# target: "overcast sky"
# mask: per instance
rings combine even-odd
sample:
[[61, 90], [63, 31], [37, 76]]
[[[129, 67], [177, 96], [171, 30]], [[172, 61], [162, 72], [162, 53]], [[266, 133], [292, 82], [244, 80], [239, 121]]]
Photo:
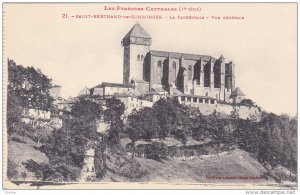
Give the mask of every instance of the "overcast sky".
[[[236, 83], [247, 96], [268, 111], [279, 113], [297, 114], [297, 59], [296, 4], [210, 4], [127, 4], [110, 4], [112, 6], [139, 7], [170, 7], [179, 9], [179, 7], [201, 7], [201, 12], [169, 12], [107, 11], [103, 10], [104, 6], [109, 4], [43, 4], [4, 4], [4, 35], [5, 39], [4, 52], [4, 57], [12, 59], [18, 64], [40, 68], [42, 72], [52, 78], [54, 83], [62, 86], [62, 95], [66, 97], [77, 95], [79, 91], [85, 87], [92, 87], [104, 81], [122, 83], [123, 49], [121, 45], [121, 40], [137, 21], [152, 37], [152, 44], [151, 49], [189, 53], [211, 55], [217, 59], [222, 53], [226, 61], [233, 61], [236, 65]], [[167, 19], [157, 20], [115, 19], [63, 19], [61, 15], [65, 13], [69, 16], [79, 14], [121, 14], [126, 15], [139, 14], [148, 15], [155, 14], [164, 16], [193, 15], [209, 17], [214, 16], [244, 16], [245, 20], [214, 20], [210, 19], [198, 20], [171, 20]]]

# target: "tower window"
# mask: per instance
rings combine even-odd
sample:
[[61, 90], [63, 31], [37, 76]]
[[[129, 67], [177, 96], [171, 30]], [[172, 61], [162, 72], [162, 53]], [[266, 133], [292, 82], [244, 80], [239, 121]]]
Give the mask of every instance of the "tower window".
[[161, 68], [161, 61], [159, 60], [157, 64], [157, 67], [160, 68]]
[[142, 54], [141, 56], [141, 61], [145, 60], [144, 59], [144, 56]]
[[160, 59], [157, 63], [156, 74], [158, 84], [159, 83], [161, 82], [162, 76], [162, 63]]
[[137, 61], [140, 61], [140, 55], [137, 56]]
[[191, 64], [188, 68], [188, 80], [192, 80], [192, 67]]
[[176, 81], [176, 63], [174, 60], [172, 67], [173, 65], [173, 81]]

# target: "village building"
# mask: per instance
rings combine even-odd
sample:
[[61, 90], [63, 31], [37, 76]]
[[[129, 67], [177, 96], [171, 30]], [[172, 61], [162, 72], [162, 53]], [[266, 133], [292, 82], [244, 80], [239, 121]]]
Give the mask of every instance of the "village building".
[[60, 96], [61, 98], [61, 86], [57, 85], [53, 85], [55, 86], [51, 86], [51, 89], [50, 87], [49, 92], [50, 96], [54, 98], [55, 99], [59, 98]]

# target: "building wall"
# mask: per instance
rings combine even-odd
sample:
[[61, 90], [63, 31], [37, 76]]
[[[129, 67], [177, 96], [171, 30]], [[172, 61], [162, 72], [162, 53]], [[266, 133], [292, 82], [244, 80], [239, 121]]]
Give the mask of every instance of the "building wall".
[[216, 111], [217, 113], [227, 115], [227, 116], [232, 114], [235, 108], [236, 110], [237, 115], [238, 113], [239, 118], [244, 119], [253, 119], [259, 121], [261, 117], [261, 113], [260, 109], [256, 107], [252, 107], [240, 106], [234, 107], [230, 105], [224, 104], [189, 104], [194, 107], [199, 108], [200, 112], [204, 115], [209, 115], [215, 112]]
[[129, 93], [129, 94], [134, 92], [134, 89], [133, 88], [117, 87], [104, 87], [104, 95], [114, 95], [124, 93]]
[[49, 111], [43, 110], [32, 108], [24, 108], [23, 111], [23, 117], [25, 117], [37, 119], [50, 119], [51, 117], [51, 112]]
[[125, 115], [127, 115], [131, 113], [134, 109], [138, 110], [144, 107], [152, 107], [154, 103], [154, 102], [149, 101], [145, 100], [142, 100], [136, 97], [133, 97], [129, 96], [127, 97], [117, 97], [120, 101], [124, 103], [125, 107]]
[[82, 171], [81, 169], [80, 177], [80, 181], [85, 181], [90, 177], [95, 177], [95, 172], [94, 161], [95, 151], [92, 147], [85, 152], [85, 154], [84, 161]]
[[[156, 85], [162, 85], [163, 81], [163, 76], [164, 72], [163, 71], [163, 67], [164, 63], [166, 63], [167, 58], [165, 57], [151, 56], [151, 64], [150, 83], [151, 86]], [[160, 68], [158, 64], [160, 60]]]
[[104, 92], [103, 94], [103, 88], [102, 87], [100, 88], [94, 88], [93, 95], [98, 95], [103, 96]]
[[143, 75], [143, 70], [145, 58], [147, 54], [150, 50], [150, 46], [143, 45], [129, 44], [131, 45], [124, 46], [124, 68], [123, 73], [124, 79], [124, 84], [128, 84], [132, 78], [136, 79], [137, 80], [143, 80], [144, 76]]
[[50, 96], [54, 97], [52, 98], [56, 98], [60, 97], [60, 95], [61, 87], [53, 87], [49, 89]]

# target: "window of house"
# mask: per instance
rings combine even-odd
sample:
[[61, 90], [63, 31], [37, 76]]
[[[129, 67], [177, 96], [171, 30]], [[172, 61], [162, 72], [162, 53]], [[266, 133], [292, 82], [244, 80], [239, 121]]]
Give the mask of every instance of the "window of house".
[[137, 56], [137, 61], [140, 61], [140, 55]]
[[181, 101], [185, 101], [185, 97], [183, 95], [181, 98]]
[[193, 102], [197, 102], [197, 98], [193, 98]]
[[209, 103], [209, 100], [207, 99], [205, 99], [205, 103]]
[[187, 99], [188, 102], [191, 102], [191, 98], [189, 96]]

